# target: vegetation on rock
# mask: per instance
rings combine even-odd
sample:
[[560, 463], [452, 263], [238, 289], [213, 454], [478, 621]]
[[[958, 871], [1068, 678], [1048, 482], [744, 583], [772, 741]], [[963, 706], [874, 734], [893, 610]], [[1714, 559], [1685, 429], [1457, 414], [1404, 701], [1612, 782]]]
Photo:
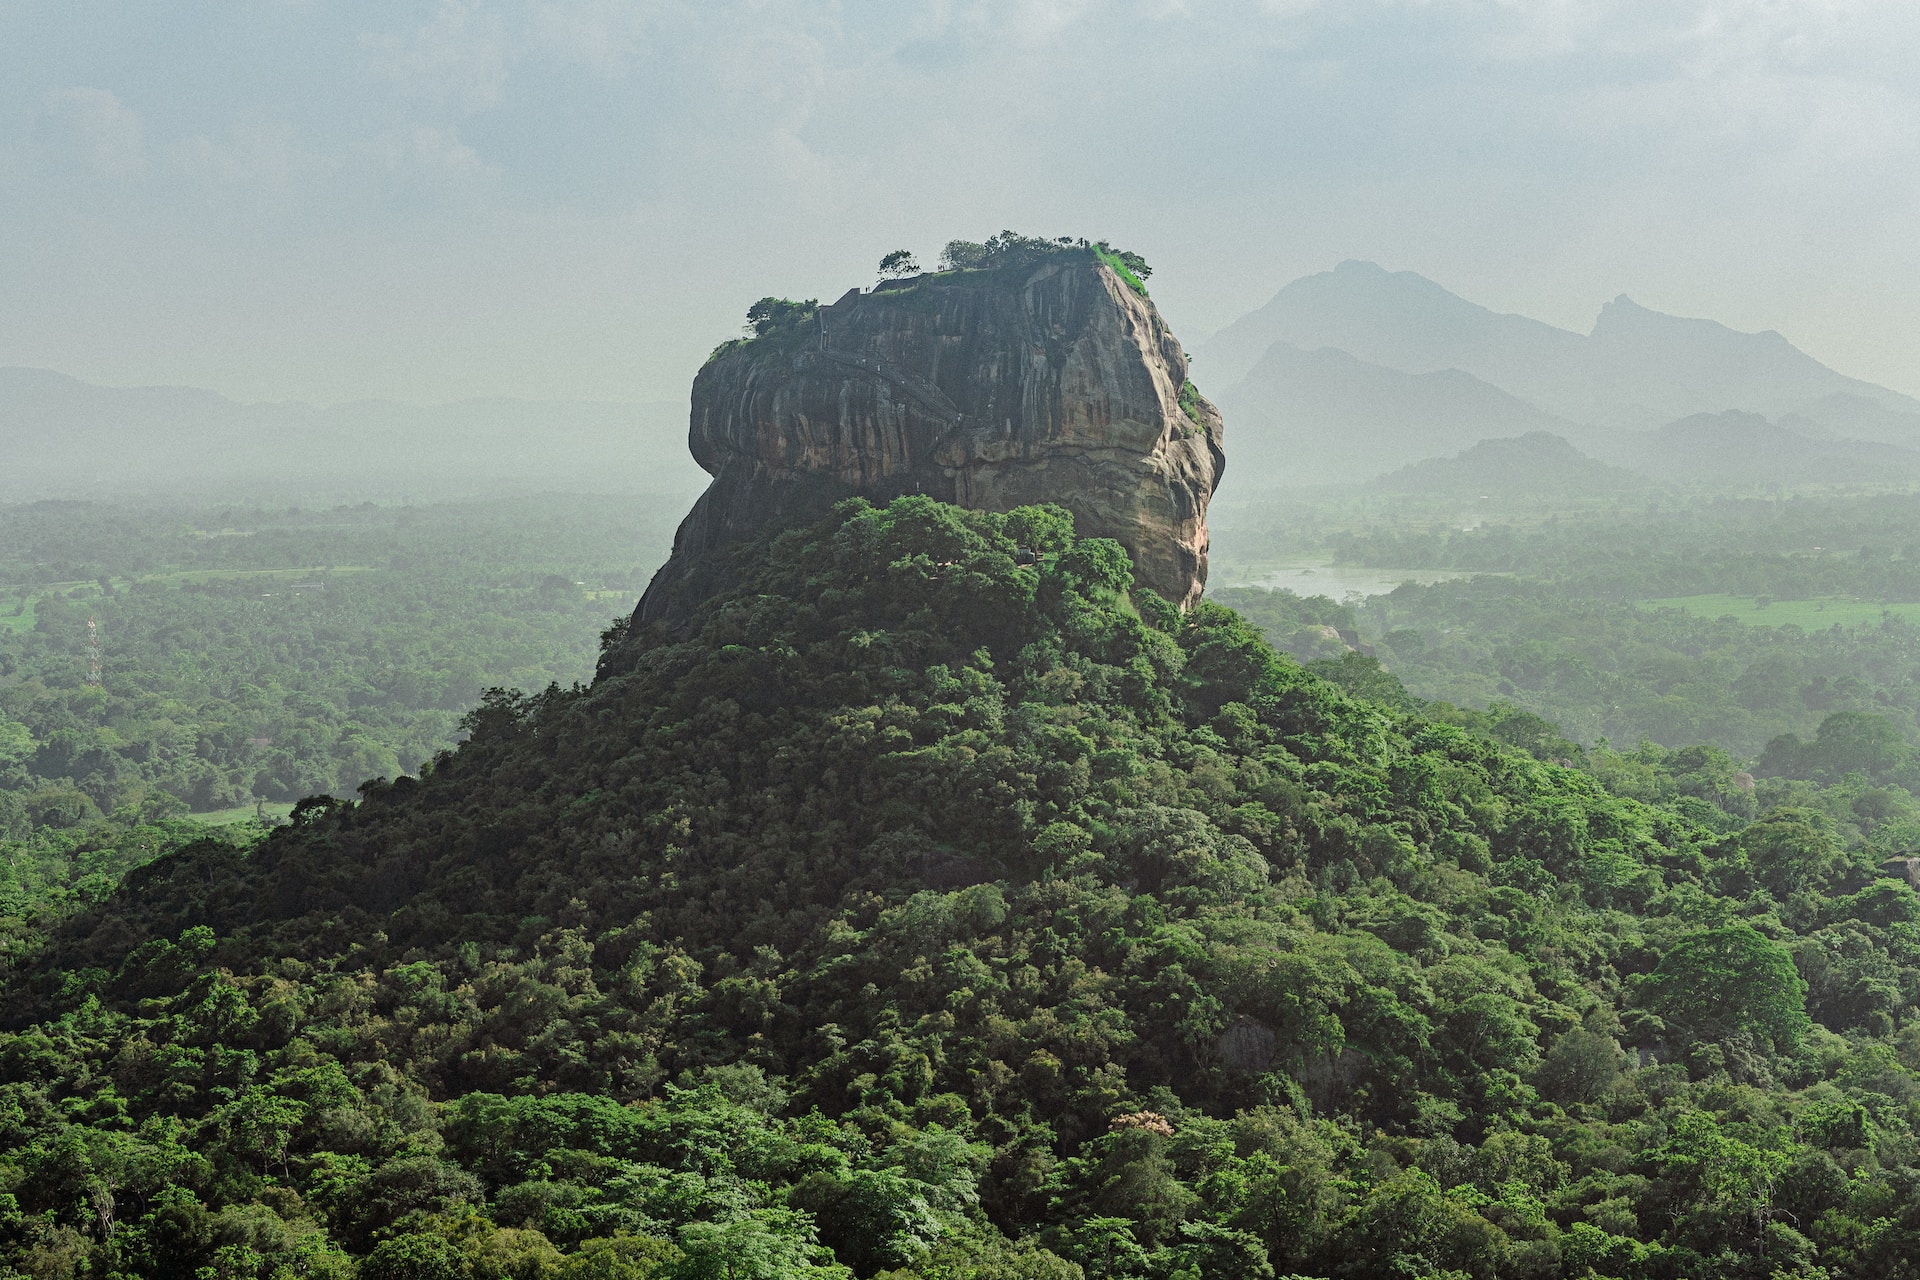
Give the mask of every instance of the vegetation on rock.
[[1036, 238], [1024, 236], [1010, 230], [1004, 230], [983, 243], [959, 240], [951, 241], [944, 248], [938, 263], [940, 271], [1018, 269], [1029, 269], [1053, 257], [1068, 256], [1094, 259], [1110, 267], [1131, 289], [1142, 297], [1148, 296], [1144, 281], [1153, 272], [1140, 254], [1112, 248], [1106, 241], [1091, 242], [1083, 237]]

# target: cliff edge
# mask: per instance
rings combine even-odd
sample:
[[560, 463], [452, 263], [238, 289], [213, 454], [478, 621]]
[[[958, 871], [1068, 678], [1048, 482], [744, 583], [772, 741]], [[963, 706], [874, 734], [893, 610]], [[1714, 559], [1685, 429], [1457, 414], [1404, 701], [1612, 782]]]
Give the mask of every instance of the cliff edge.
[[1184, 609], [1198, 599], [1206, 578], [1208, 504], [1224, 469], [1222, 418], [1189, 382], [1185, 353], [1126, 266], [1097, 247], [1045, 245], [1005, 255], [1006, 261], [885, 282], [871, 291], [852, 290], [833, 305], [764, 302], [756, 311], [758, 335], [721, 346], [697, 375], [692, 390], [690, 449], [714, 480], [678, 529], [673, 556], [656, 574], [635, 614], [640, 622], [681, 618], [717, 587], [704, 569], [708, 556], [775, 523], [798, 524], [849, 495], [881, 502], [913, 492], [966, 507], [995, 510], [1051, 501], [1073, 512], [1080, 535], [1117, 539], [1133, 555], [1136, 580]]

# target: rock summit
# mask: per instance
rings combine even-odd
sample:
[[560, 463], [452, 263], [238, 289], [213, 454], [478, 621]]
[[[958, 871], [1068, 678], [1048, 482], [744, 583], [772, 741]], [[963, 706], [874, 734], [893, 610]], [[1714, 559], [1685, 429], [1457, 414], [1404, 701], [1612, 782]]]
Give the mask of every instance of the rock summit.
[[970, 508], [999, 511], [1049, 501], [1070, 510], [1081, 535], [1116, 539], [1133, 557], [1137, 581], [1184, 609], [1198, 599], [1207, 575], [1207, 506], [1224, 469], [1222, 416], [1189, 382], [1186, 355], [1127, 265], [1099, 246], [1025, 240], [975, 266], [889, 281], [826, 306], [768, 300], [754, 309], [756, 335], [722, 345], [697, 375], [691, 394], [690, 449], [714, 480], [678, 529], [673, 556], [656, 575], [638, 608], [640, 622], [682, 618], [715, 587], [701, 567], [710, 555], [775, 523], [801, 524], [843, 497], [860, 496], [879, 502], [914, 492]]

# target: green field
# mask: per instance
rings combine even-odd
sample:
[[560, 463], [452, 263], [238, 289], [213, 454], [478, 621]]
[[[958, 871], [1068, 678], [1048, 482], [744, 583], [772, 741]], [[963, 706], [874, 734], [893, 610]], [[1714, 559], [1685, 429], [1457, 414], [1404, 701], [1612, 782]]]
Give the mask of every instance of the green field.
[[19, 597], [0, 597], [0, 626], [16, 632], [30, 631], [35, 626], [36, 616], [35, 602], [30, 598], [25, 601], [23, 610], [17, 614], [13, 611], [23, 603]]
[[[218, 826], [253, 820], [257, 816], [255, 807], [250, 805], [221, 810], [190, 814], [191, 820], [204, 824]], [[270, 822], [280, 822], [285, 820], [291, 812], [293, 805], [289, 803], [267, 802], [264, 806], [264, 812]]]
[[1911, 621], [1920, 621], [1920, 603], [1875, 601], [1844, 597], [1798, 600], [1774, 600], [1762, 607], [1756, 598], [1718, 594], [1705, 594], [1641, 601], [1642, 606], [1656, 608], [1680, 608], [1701, 617], [1717, 618], [1729, 615], [1743, 622], [1769, 626], [1795, 625], [1806, 630], [1825, 629], [1836, 625], [1852, 626], [1879, 621], [1885, 613]]

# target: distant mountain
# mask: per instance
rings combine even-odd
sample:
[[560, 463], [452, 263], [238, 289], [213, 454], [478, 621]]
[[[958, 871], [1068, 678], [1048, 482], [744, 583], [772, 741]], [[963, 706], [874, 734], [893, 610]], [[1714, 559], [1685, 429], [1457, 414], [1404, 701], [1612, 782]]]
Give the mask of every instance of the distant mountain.
[[1373, 263], [1349, 260], [1331, 271], [1303, 277], [1286, 286], [1265, 306], [1230, 325], [1199, 347], [1195, 378], [1223, 387], [1243, 379], [1276, 341], [1307, 349], [1334, 347], [1366, 361], [1413, 374], [1456, 368], [1503, 386], [1526, 363], [1564, 363], [1581, 344], [1580, 335], [1520, 316], [1498, 313], [1459, 297], [1434, 282], [1411, 272], [1388, 272]]
[[1362, 481], [1411, 462], [1460, 449], [1489, 437], [1541, 431], [1564, 433], [1569, 425], [1483, 381], [1456, 370], [1411, 374], [1365, 361], [1336, 348], [1308, 351], [1277, 341], [1244, 379], [1217, 399], [1228, 421], [1226, 486], [1239, 490]]
[[176, 387], [109, 388], [40, 369], [0, 368], [0, 501], [169, 493], [235, 496], [254, 494], [321, 499], [452, 496], [545, 489], [694, 493], [706, 479], [687, 455], [685, 409], [677, 405], [487, 400], [421, 407], [376, 401], [321, 407], [296, 403], [244, 404], [205, 390]]
[[1587, 343], [1583, 359], [1562, 370], [1542, 369], [1530, 389], [1517, 392], [1568, 414], [1588, 396], [1599, 412], [1575, 417], [1614, 425], [1737, 409], [1777, 418], [1846, 396], [1890, 412], [1920, 414], [1920, 401], [1837, 373], [1793, 346], [1777, 332], [1742, 333], [1710, 320], [1680, 318], [1649, 310], [1623, 296], [1604, 306]]
[[1848, 438], [1920, 448], [1920, 410], [1910, 412], [1892, 408], [1868, 397], [1842, 392], [1824, 397], [1805, 406], [1796, 413], [1782, 419], [1782, 424], [1816, 436], [1821, 431]]
[[1542, 430], [1516, 437], [1483, 440], [1452, 458], [1434, 458], [1415, 463], [1375, 480], [1370, 487], [1389, 492], [1458, 495], [1557, 495], [1617, 492], [1647, 486], [1647, 478], [1589, 457], [1563, 438]]
[[1756, 414], [1729, 411], [1691, 415], [1649, 432], [1639, 433], [1620, 443], [1619, 461], [1655, 479], [1690, 485], [1801, 484], [1816, 483], [1849, 484], [1910, 480], [1920, 476], [1920, 452], [1877, 442], [1811, 437]]
[[1412, 272], [1389, 272], [1372, 263], [1352, 261], [1286, 285], [1267, 305], [1229, 326], [1199, 349], [1195, 376], [1212, 388], [1228, 387], [1247, 375], [1276, 341], [1307, 349], [1335, 347], [1368, 362], [1414, 374], [1457, 368], [1571, 422], [1641, 430], [1694, 413], [1738, 409], [1774, 417], [1796, 412], [1860, 418], [1893, 415], [1875, 430], [1920, 432], [1920, 400], [1837, 373], [1794, 347], [1776, 332], [1742, 333], [1710, 320], [1680, 318], [1652, 311], [1623, 296], [1605, 306], [1588, 336], [1479, 306]]

